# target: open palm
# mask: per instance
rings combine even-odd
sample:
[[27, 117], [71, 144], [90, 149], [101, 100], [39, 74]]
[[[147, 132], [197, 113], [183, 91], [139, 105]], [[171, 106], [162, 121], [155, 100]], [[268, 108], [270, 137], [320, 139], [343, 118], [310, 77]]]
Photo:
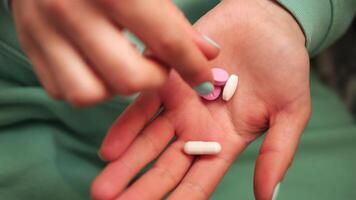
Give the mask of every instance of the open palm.
[[[310, 112], [309, 79], [309, 66], [307, 53], [304, 47], [304, 39], [303, 34], [293, 18], [281, 8], [271, 2], [265, 0], [247, 1], [239, 0], [227, 1], [221, 3], [196, 24], [197, 29], [213, 38], [220, 44], [222, 49], [218, 58], [212, 61], [214, 65], [226, 68], [228, 72], [238, 74], [240, 79], [239, 87], [233, 98], [227, 103], [220, 100], [212, 102], [202, 101], [181, 79], [173, 70], [166, 85], [157, 92], [144, 92], [125, 112], [112, 127], [101, 148], [101, 154], [105, 160], [112, 161], [95, 181], [92, 190], [93, 198], [98, 199], [161, 199], [172, 190], [169, 199], [208, 199], [231, 164], [248, 145], [259, 136], [268, 131], [257, 160], [255, 172], [255, 194], [257, 199], [271, 199], [274, 188], [283, 178], [293, 158], [301, 134], [308, 120]], [[184, 142], [189, 140], [218, 141], [222, 146], [222, 150], [217, 156], [205, 156], [195, 157], [184, 154], [182, 150]], [[129, 187], [126, 188], [130, 181], [144, 166], [158, 157], [155, 165]], [[151, 120], [158, 111], [162, 104], [165, 110], [151, 122]]]

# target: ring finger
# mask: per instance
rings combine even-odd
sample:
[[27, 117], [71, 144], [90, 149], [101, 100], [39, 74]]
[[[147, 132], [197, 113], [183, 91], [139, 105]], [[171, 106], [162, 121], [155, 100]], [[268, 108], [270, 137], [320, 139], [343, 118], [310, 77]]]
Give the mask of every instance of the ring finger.
[[38, 14], [36, 23], [33, 23], [29, 33], [39, 48], [39, 50], [42, 54], [42, 56], [48, 65], [47, 67], [53, 76], [63, 95], [65, 95], [66, 99], [75, 105], [81, 106], [95, 103], [107, 98], [108, 96], [108, 92], [105, 86], [98, 77], [88, 66], [85, 60], [80, 55], [72, 45]]

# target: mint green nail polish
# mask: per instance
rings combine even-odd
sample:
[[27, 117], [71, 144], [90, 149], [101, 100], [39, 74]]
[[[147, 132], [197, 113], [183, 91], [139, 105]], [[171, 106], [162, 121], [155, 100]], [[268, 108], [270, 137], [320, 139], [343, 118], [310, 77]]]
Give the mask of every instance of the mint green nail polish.
[[210, 82], [205, 82], [195, 87], [194, 88], [195, 91], [201, 95], [206, 95], [210, 93], [214, 90], [214, 87], [212, 83]]
[[220, 46], [213, 40], [209, 37], [205, 35], [201, 36], [210, 44], [215, 47], [219, 49], [220, 49]]
[[279, 194], [280, 187], [280, 183], [278, 183], [275, 188], [273, 193], [272, 200], [276, 200]]
[[97, 152], [97, 156], [101, 159], [99, 160], [105, 161], [102, 157], [100, 153], [101, 152]]

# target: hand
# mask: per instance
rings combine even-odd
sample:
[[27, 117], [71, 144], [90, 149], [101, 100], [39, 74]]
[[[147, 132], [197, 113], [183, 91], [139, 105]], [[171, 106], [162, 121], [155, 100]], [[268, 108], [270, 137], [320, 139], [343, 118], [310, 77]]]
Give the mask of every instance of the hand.
[[[218, 49], [204, 40], [202, 36], [195, 31], [171, 1], [161, 0], [146, 1], [142, 0], [119, 1], [109, 0], [28, 0], [24, 1], [18, 0], [13, 0], [12, 6], [15, 22], [21, 45], [33, 63], [34, 69], [47, 92], [53, 97], [60, 99], [65, 98], [74, 105], [82, 106], [96, 103], [118, 94], [129, 94], [146, 89], [154, 88], [162, 84], [166, 79], [168, 70], [161, 66], [141, 56], [123, 35], [123, 30], [127, 28], [140, 38], [154, 54], [170, 66], [172, 66], [193, 86], [212, 79], [207, 59], [217, 56]], [[202, 55], [201, 50], [208, 52], [206, 56]]]
[[[111, 162], [93, 183], [92, 195], [96, 199], [159, 199], [171, 191], [169, 199], [208, 199], [231, 164], [250, 143], [267, 131], [266, 135], [256, 162], [254, 187], [257, 200], [270, 200], [276, 185], [282, 180], [293, 159], [301, 135], [310, 115], [309, 66], [309, 59], [304, 45], [305, 41], [303, 34], [295, 20], [282, 8], [272, 2], [265, 0], [246, 1], [242, 0], [225, 0], [199, 21], [196, 25], [198, 30], [213, 37], [222, 47], [219, 57], [213, 61], [215, 66], [225, 67], [229, 72], [238, 74], [240, 79], [238, 90], [229, 102], [218, 101], [202, 103], [196, 95], [178, 78], [173, 78], [156, 94], [143, 94], [136, 102], [131, 105], [112, 127], [103, 143], [100, 152], [103, 158]], [[186, 140], [210, 140], [219, 142], [222, 146], [222, 152], [216, 156], [202, 156], [195, 159], [182, 153], [182, 146]], [[129, 182], [144, 166], [157, 156], [158, 160], [152, 168], [125, 190]], [[163, 104], [165, 111], [151, 123], [149, 123], [161, 104]], [[175, 141], [165, 148], [175, 135]], [[159, 156], [161, 151], [165, 152]]]

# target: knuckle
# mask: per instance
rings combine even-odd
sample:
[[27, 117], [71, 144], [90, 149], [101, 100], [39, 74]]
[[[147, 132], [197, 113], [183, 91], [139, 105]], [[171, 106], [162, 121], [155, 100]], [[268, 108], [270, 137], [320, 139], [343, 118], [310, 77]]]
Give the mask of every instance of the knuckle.
[[123, 76], [125, 77], [115, 78], [116, 80], [113, 81], [113, 86], [116, 92], [120, 94], [126, 95], [130, 95], [141, 90], [143, 86], [143, 85], [139, 79], [134, 76]]
[[161, 149], [158, 147], [150, 136], [146, 134], [142, 134], [142, 140], [148, 145], [144, 145], [148, 147], [149, 146], [151, 150], [155, 155], [159, 155], [161, 153]]
[[[120, 10], [120, 8], [126, 8], [127, 4], [132, 2], [134, 0], [129, 1], [125, 1], [111, 0], [95, 0], [99, 5], [100, 6], [106, 9], [111, 10], [115, 9], [116, 11], [126, 11], [122, 9]], [[119, 12], [118, 14], [120, 14]]]
[[49, 12], [56, 15], [65, 15], [68, 11], [68, 7], [69, 9], [68, 2], [70, 1], [54, 0], [43, 0], [40, 6], [41, 6], [41, 8], [48, 12]]
[[164, 53], [165, 55], [170, 57], [172, 56], [177, 57], [185, 54], [183, 43], [184, 42], [183, 40], [180, 36], [176, 36], [179, 34], [163, 34], [160, 39], [159, 41], [159, 45], [160, 51]]
[[21, 14], [18, 19], [18, 23], [16, 23], [16, 28], [18, 33], [30, 33], [35, 31], [37, 29], [35, 29], [38, 23], [38, 17], [32, 12], [26, 12]]
[[24, 29], [25, 28], [30, 24], [33, 24], [35, 20], [36, 20], [34, 15], [33, 12], [24, 12], [19, 18]]
[[266, 156], [277, 155], [281, 154], [282, 151], [279, 149], [273, 146], [269, 145], [262, 145], [262, 146], [259, 153], [259, 158], [257, 159], [265, 159]]
[[160, 179], [164, 179], [169, 181], [173, 184], [175, 184], [180, 181], [179, 176], [174, 176], [167, 168], [163, 167], [160, 166], [156, 164], [157, 165], [154, 165], [153, 169], [155, 172], [160, 178]]
[[195, 194], [202, 197], [200, 198], [202, 199], [209, 199], [209, 195], [199, 183], [190, 181], [183, 181], [180, 185], [185, 187], [193, 193], [191, 194]]

